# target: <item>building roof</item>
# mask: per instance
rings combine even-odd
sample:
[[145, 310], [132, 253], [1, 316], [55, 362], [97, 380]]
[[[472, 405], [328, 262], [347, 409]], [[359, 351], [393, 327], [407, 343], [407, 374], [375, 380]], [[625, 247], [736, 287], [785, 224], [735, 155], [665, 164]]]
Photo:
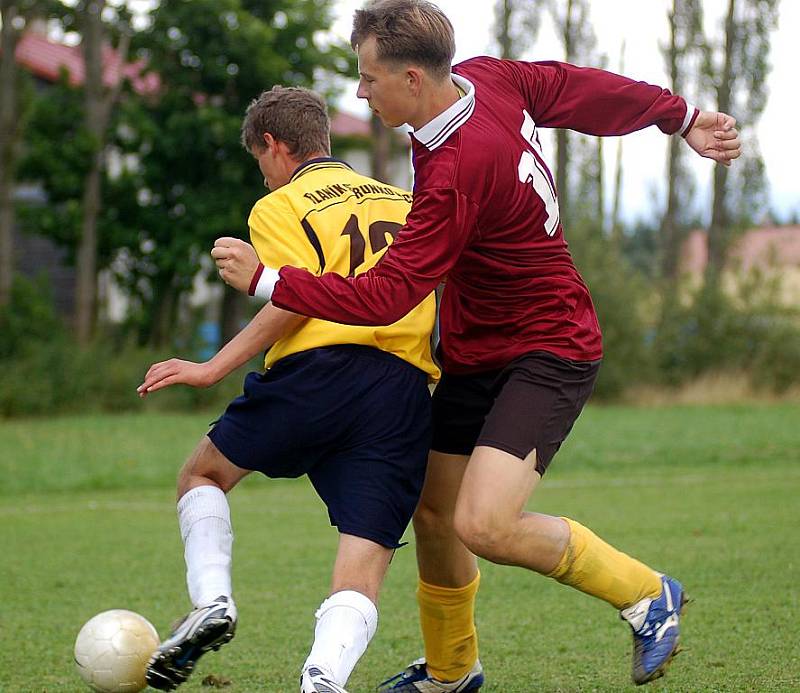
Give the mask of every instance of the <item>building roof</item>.
[[[17, 44], [15, 54], [17, 63], [39, 78], [54, 83], [58, 78], [62, 68], [68, 72], [70, 85], [81, 85], [85, 78], [84, 60], [82, 50], [79, 46], [70, 46], [50, 41], [46, 36], [34, 31], [30, 31], [23, 34]], [[151, 93], [159, 87], [159, 77], [154, 73], [142, 74], [145, 61], [139, 60], [122, 66], [118, 53], [110, 46], [105, 45], [102, 50], [103, 70], [103, 80], [107, 87], [116, 84], [122, 76], [129, 78], [134, 89], [139, 93]]]
[[331, 119], [331, 130], [334, 134], [342, 136], [354, 136], [371, 137], [371, 129], [369, 121], [345, 112], [339, 111], [334, 114]]
[[[745, 271], [760, 269], [784, 267], [800, 267], [800, 224], [779, 227], [771, 226], [755, 228], [747, 231], [736, 240], [728, 256], [730, 265]], [[708, 261], [707, 234], [704, 230], [694, 230], [688, 236], [682, 247], [681, 258], [681, 269], [691, 274], [702, 273]]]
[[[74, 86], [82, 84], [85, 78], [84, 59], [80, 46], [71, 46], [51, 41], [44, 35], [37, 31], [26, 31], [18, 42], [15, 54], [17, 63], [37, 77], [48, 82], [56, 82], [63, 67], [69, 73], [69, 82]], [[104, 68], [103, 73], [104, 83], [108, 86], [115, 84], [122, 75], [130, 79], [133, 87], [139, 93], [151, 93], [158, 89], [160, 82], [157, 74], [151, 73], [142, 74], [145, 63], [141, 60], [129, 63], [122, 68], [118, 53], [111, 46], [104, 46], [102, 55]], [[333, 134], [341, 136], [350, 136], [371, 137], [370, 121], [349, 113], [338, 111], [331, 118], [331, 129]]]

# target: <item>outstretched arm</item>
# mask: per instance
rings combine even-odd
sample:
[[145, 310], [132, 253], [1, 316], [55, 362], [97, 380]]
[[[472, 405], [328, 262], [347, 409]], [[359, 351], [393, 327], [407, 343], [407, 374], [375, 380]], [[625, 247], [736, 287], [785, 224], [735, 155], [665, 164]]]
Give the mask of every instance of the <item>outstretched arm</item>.
[[180, 384], [203, 388], [213, 385], [293, 329], [306, 318], [267, 304], [256, 315], [250, 323], [229, 342], [209, 361], [199, 363], [178, 359], [172, 359], [154, 364], [149, 369], [142, 384], [136, 389], [141, 398], [150, 393], [173, 385]]
[[722, 113], [700, 111], [693, 125], [685, 137], [687, 142], [700, 156], [712, 159], [726, 166], [730, 166], [733, 160], [739, 157], [741, 153], [741, 144], [738, 131], [735, 129], [736, 121], [732, 116]]

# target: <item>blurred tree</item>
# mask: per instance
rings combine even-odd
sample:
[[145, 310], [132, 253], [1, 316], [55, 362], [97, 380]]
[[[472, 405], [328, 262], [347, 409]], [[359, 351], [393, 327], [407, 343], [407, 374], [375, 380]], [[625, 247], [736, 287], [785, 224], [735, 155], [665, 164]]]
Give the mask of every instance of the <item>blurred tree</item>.
[[[564, 61], [571, 63], [592, 64], [596, 40], [590, 20], [589, 0], [568, 0], [564, 2], [557, 0], [548, 0], [548, 6], [564, 49]], [[570, 169], [571, 163], [570, 145], [572, 135], [565, 129], [556, 129], [557, 164], [556, 169], [556, 181], [562, 225], [569, 229], [573, 218]]]
[[388, 181], [388, 167], [391, 154], [391, 142], [392, 130], [384, 126], [378, 116], [373, 113], [370, 119], [371, 140], [372, 144], [370, 152], [371, 168], [371, 175], [378, 180], [384, 181]]
[[[610, 228], [610, 233], [612, 241], [617, 247], [621, 246], [623, 241], [621, 217], [621, 200], [623, 173], [622, 164], [623, 143], [624, 138], [617, 138], [617, 143], [614, 167], [614, 181]], [[619, 74], [624, 74], [625, 57], [626, 43], [624, 38], [620, 46]]]
[[[685, 147], [680, 137], [672, 137], [669, 142], [667, 173], [667, 201], [660, 228], [660, 272], [668, 291], [672, 291], [678, 277], [680, 248], [688, 230], [689, 201], [692, 197], [691, 174], [685, 162]], [[661, 45], [673, 93], [686, 95], [692, 80], [693, 68], [698, 67], [704, 40], [702, 25], [703, 20], [701, 0], [674, 0], [668, 14], [668, 21], [670, 33], [669, 43]]]
[[10, 299], [14, 265], [13, 232], [15, 224], [15, 207], [13, 197], [18, 157], [18, 147], [21, 134], [20, 125], [23, 119], [22, 101], [20, 97], [21, 85], [21, 76], [16, 64], [15, 53], [18, 42], [28, 24], [33, 18], [45, 15], [52, 3], [39, 0], [0, 0], [0, 102], [0, 307], [7, 305]]
[[[574, 172], [567, 183], [572, 185], [572, 189], [568, 191], [568, 199], [572, 200], [568, 214], [569, 226], [565, 226], [570, 233], [573, 226], [578, 223], [588, 222], [602, 237], [606, 236], [604, 181], [604, 138], [588, 136], [578, 133], [569, 133], [569, 138], [567, 170]], [[607, 69], [607, 56], [595, 56], [590, 62], [600, 68]], [[612, 241], [617, 241], [612, 236]]]
[[[34, 219], [31, 225], [69, 249], [69, 258], [76, 264], [76, 307], [74, 335], [80, 344], [86, 344], [91, 337], [96, 313], [99, 231], [103, 209], [102, 199], [106, 164], [109, 153], [114, 109], [122, 84], [121, 68], [125, 63], [130, 28], [129, 17], [124, 5], [105, 7], [105, 2], [84, 0], [69, 5], [59, 2], [48, 3], [49, 14], [64, 32], [78, 32], [84, 63], [83, 79], [73, 76], [83, 86], [73, 87], [66, 72], [57, 85], [39, 94], [33, 103], [25, 144], [25, 155], [20, 163], [20, 175], [40, 182], [48, 196], [48, 206], [26, 212]], [[120, 70], [107, 70], [109, 54], [115, 44]]]
[[114, 24], [118, 37], [116, 51], [120, 69], [127, 64], [128, 50], [130, 43], [129, 17], [123, 6], [107, 10], [105, 0], [80, 0], [74, 9], [78, 26], [82, 28], [82, 48], [85, 70], [84, 93], [84, 109], [85, 127], [91, 146], [89, 166], [83, 184], [81, 230], [76, 263], [76, 300], [75, 335], [79, 344], [86, 345], [92, 337], [96, 313], [97, 291], [98, 220], [102, 204], [101, 193], [103, 169], [106, 163], [108, 132], [112, 111], [118, 100], [122, 83], [122, 74], [107, 87], [104, 81], [105, 61], [102, 51], [110, 39], [109, 18]]
[[15, 60], [15, 53], [17, 41], [20, 34], [20, 24], [18, 3], [8, 0], [1, 0], [0, 5], [0, 20], [2, 24], [0, 36], [0, 307], [7, 305], [10, 300], [13, 270], [13, 231], [15, 220], [13, 200], [15, 156], [18, 117], [17, 104], [17, 83], [18, 79]]
[[[111, 111], [103, 162], [114, 161], [113, 172], [101, 167], [97, 243], [97, 267], [112, 267], [121, 286], [130, 294], [131, 318], [141, 342], [161, 346], [174, 334], [180, 301], [201, 269], [210, 272], [213, 266], [203, 259], [218, 235], [245, 235], [247, 214], [254, 201], [265, 192], [256, 166], [239, 144], [240, 124], [248, 102], [277, 83], [311, 85], [316, 77], [325, 85], [325, 73], [349, 73], [354, 63], [349, 48], [329, 43], [323, 32], [331, 23], [329, 0], [286, 0], [250, 3], [243, 0], [178, 0], [153, 5], [143, 29], [131, 37], [135, 60], [147, 65], [152, 89], [142, 95], [126, 83], [119, 108]], [[84, 192], [99, 139], [84, 126], [87, 103], [82, 89], [71, 88], [64, 79], [37, 102], [26, 147], [25, 174], [42, 181], [50, 203], [36, 212], [36, 227], [70, 250], [74, 262], [81, 226]], [[229, 336], [239, 328], [240, 296], [227, 292], [220, 315], [224, 333]], [[67, 29], [86, 31], [74, 14], [63, 19]]]
[[[175, 320], [180, 296], [190, 288], [215, 238], [224, 235], [247, 235], [247, 214], [254, 201], [265, 192], [255, 163], [239, 144], [240, 124], [249, 101], [278, 83], [311, 86], [317, 76], [324, 85], [324, 73], [348, 73], [353, 65], [350, 49], [341, 45], [328, 43], [323, 33], [331, 24], [330, 0], [276, 0], [265, 2], [238, 0], [183, 0], [158, 5], [152, 11], [148, 28], [136, 37], [135, 48], [162, 83], [157, 97], [130, 103], [129, 121], [131, 133], [126, 150], [135, 154], [140, 165], [126, 172], [123, 181], [131, 187], [124, 216], [137, 235], [127, 244], [126, 261], [120, 276], [142, 305], [142, 337], [153, 344], [163, 344]], [[239, 329], [240, 296], [228, 291], [223, 299], [221, 326], [223, 341]]]
[[538, 33], [544, 2], [532, 2], [528, 0], [496, 0], [494, 7], [494, 19], [493, 32], [494, 38], [500, 50], [500, 57], [508, 59], [520, 59], [523, 53], [532, 46]]
[[714, 166], [712, 215], [708, 233], [708, 261], [705, 278], [709, 288], [715, 289], [718, 285], [734, 232], [749, 225], [765, 202], [765, 182], [763, 161], [759, 153], [753, 129], [766, 104], [771, 32], [777, 25], [778, 0], [729, 0], [724, 26], [724, 39], [720, 46], [708, 44], [704, 68], [705, 76], [716, 96], [718, 110], [735, 116], [739, 123], [738, 127], [745, 130], [745, 153], [737, 163], [733, 175], [726, 166]]

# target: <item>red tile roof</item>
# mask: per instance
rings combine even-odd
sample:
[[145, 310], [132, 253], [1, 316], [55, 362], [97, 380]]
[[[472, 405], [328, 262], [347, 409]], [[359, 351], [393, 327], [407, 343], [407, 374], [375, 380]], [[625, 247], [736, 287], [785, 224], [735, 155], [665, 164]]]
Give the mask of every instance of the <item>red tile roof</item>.
[[336, 112], [331, 119], [331, 129], [334, 134], [345, 136], [358, 136], [369, 137], [371, 134], [370, 122], [354, 115], [343, 112]]
[[[39, 78], [53, 82], [57, 80], [61, 69], [65, 68], [69, 74], [69, 80], [72, 85], [82, 84], [85, 78], [83, 54], [80, 46], [69, 46], [49, 41], [45, 36], [35, 32], [26, 32], [19, 40], [15, 54], [17, 63]], [[122, 66], [118, 53], [111, 46], [104, 46], [102, 53], [104, 83], [109, 86], [117, 83], [122, 75], [130, 79], [135, 90], [140, 93], [149, 93], [156, 90], [159, 85], [158, 76], [152, 73], [141, 75], [145, 63], [140, 60]]]
[[[52, 82], [57, 80], [62, 67], [68, 71], [70, 84], [81, 85], [85, 78], [83, 54], [80, 46], [70, 46], [53, 42], [38, 32], [31, 31], [25, 33], [18, 42], [15, 54], [17, 63], [39, 78]], [[141, 60], [127, 64], [121, 71], [119, 55], [111, 46], [105, 46], [102, 53], [104, 68], [103, 76], [105, 85], [111, 85], [119, 81], [121, 72], [130, 79], [135, 90], [139, 93], [151, 93], [158, 89], [160, 81], [157, 75], [153, 73], [141, 75], [145, 63]], [[371, 137], [370, 121], [345, 112], [337, 112], [332, 116], [331, 129], [335, 135]]]
[[[781, 267], [800, 267], [800, 224], [780, 227], [761, 227], [749, 230], [736, 240], [729, 254], [730, 265], [746, 271], [756, 268]], [[694, 274], [701, 273], [707, 264], [707, 233], [702, 230], [691, 231], [682, 248], [681, 267], [683, 271]]]

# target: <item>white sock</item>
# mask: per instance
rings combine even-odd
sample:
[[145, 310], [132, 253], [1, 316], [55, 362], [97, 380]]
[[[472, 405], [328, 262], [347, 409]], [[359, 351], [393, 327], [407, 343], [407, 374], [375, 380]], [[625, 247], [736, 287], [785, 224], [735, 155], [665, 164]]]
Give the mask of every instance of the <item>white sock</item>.
[[315, 615], [317, 619], [314, 643], [303, 669], [313, 665], [325, 670], [337, 684], [344, 686], [358, 661], [365, 651], [377, 628], [378, 612], [372, 601], [361, 593], [351, 590], [344, 590], [333, 594], [322, 603]]
[[232, 602], [231, 572], [233, 533], [231, 527], [229, 506], [224, 491], [214, 486], [207, 485], [193, 488], [181, 497], [177, 506], [180, 530], [185, 547], [186, 579], [190, 598], [195, 607], [207, 604], [220, 596], [227, 596]]

